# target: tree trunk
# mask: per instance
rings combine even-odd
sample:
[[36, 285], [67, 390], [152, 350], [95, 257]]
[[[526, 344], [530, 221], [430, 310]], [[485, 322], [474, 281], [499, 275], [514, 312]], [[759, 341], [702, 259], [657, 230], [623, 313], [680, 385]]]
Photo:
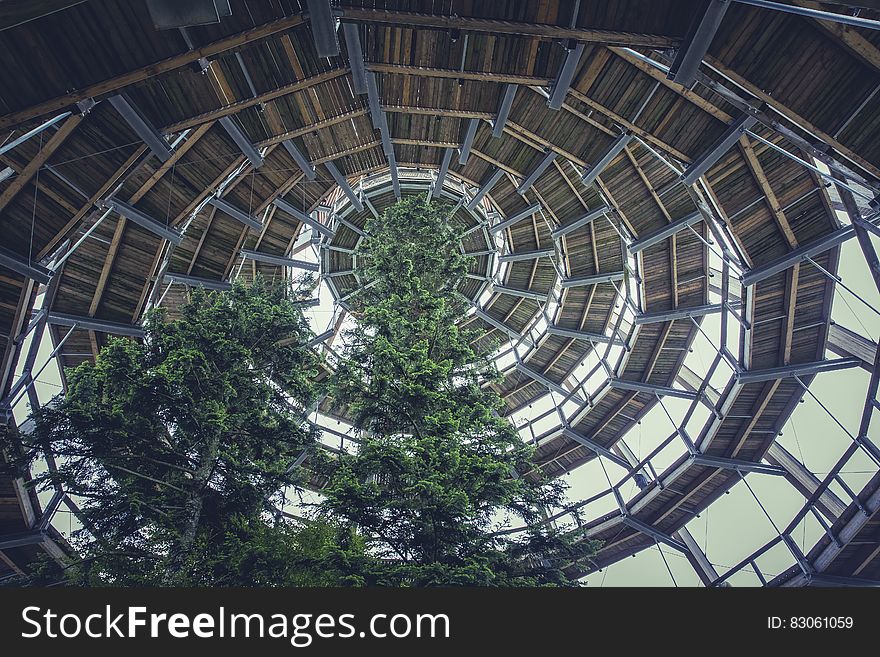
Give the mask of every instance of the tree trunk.
[[167, 576], [168, 583], [172, 585], [180, 583], [177, 580], [182, 573], [189, 553], [195, 540], [203, 507], [204, 492], [213, 469], [219, 447], [219, 437], [214, 435], [203, 446], [200, 456], [199, 464], [195, 471], [190, 489], [190, 494], [184, 504], [184, 515], [177, 546], [174, 550], [170, 561]]

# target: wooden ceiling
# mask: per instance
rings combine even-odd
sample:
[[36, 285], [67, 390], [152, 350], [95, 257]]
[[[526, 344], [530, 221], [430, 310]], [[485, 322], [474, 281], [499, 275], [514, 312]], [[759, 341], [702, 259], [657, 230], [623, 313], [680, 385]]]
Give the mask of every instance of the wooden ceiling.
[[[832, 157], [871, 182], [880, 172], [880, 34], [732, 3], [710, 48], [697, 83], [683, 88], [642, 57], [667, 64], [707, 4], [700, 0], [645, 0], [500, 2], [389, 0], [378, 10], [369, 2], [332, 2], [342, 21], [357, 24], [367, 70], [374, 73], [398, 167], [436, 171], [447, 149], [460, 147], [472, 118], [479, 122], [466, 164], [453, 157], [449, 173], [477, 189], [502, 170], [487, 198], [507, 218], [537, 203], [542, 210], [504, 229], [505, 246], [512, 254], [556, 247], [551, 234], [607, 202], [609, 215], [566, 232], [556, 254], [511, 262], [484, 311], [491, 319], [472, 318], [488, 335], [525, 330], [544, 304], [539, 298], [565, 279], [619, 272], [628, 266], [620, 235], [645, 236], [708, 206], [747, 270], [758, 268], [839, 229], [824, 180], [754, 137], [746, 135], [707, 171], [701, 187], [682, 186], [666, 161], [681, 169], [698, 159], [748, 107], [759, 120], [752, 132], [799, 157]], [[365, 95], [355, 94], [345, 39], [339, 57], [319, 58], [305, 9], [293, 0], [231, 0], [232, 14], [218, 24], [158, 32], [142, 1], [34, 2], [55, 11], [28, 21], [2, 14], [0, 37], [0, 138], [15, 138], [64, 111], [72, 114], [0, 157], [17, 174], [0, 183], [0, 216], [6, 249], [44, 265], [101, 220], [54, 277], [50, 311], [135, 326], [151, 302], [174, 306], [187, 290], [168, 274], [224, 282], [239, 268], [241, 248], [288, 257], [302, 223], [273, 203], [278, 198], [305, 213], [313, 212], [338, 186], [325, 165], [332, 162], [355, 186], [360, 178], [389, 168]], [[833, 286], [817, 268], [795, 264], [755, 284], [746, 301], [752, 324], [739, 356], [753, 371], [824, 359]], [[637, 259], [644, 314], [708, 305], [713, 284], [707, 245], [715, 239], [704, 217], [692, 226], [644, 250]], [[729, 387], [718, 402], [731, 411], [698, 438], [705, 454], [759, 462], [803, 391], [789, 378]], [[631, 516], [670, 535], [739, 479], [733, 470], [697, 465], [683, 456], [629, 503]], [[646, 322], [633, 331], [619, 379], [672, 387], [701, 322], [686, 318]], [[546, 394], [548, 381], [561, 387], [594, 348], [588, 340], [548, 334], [496, 387], [512, 413]], [[608, 450], [657, 403], [657, 395], [608, 386], [578, 413], [570, 429]], [[618, 296], [613, 283], [565, 286], [552, 322], [565, 330], [608, 332]], [[13, 385], [11, 371], [38, 289], [28, 278], [0, 270], [0, 333], [5, 343], [4, 392]], [[558, 430], [539, 437], [533, 475], [558, 476], [596, 457], [596, 451]], [[595, 566], [607, 565], [655, 542], [613, 513], [590, 524], [591, 535], [606, 541]], [[120, 93], [174, 145], [167, 160], [157, 158], [107, 99]], [[94, 357], [109, 335], [75, 328], [58, 351], [59, 363], [66, 368]], [[99, 207], [111, 195], [183, 234], [178, 247], [131, 220]], [[546, 95], [565, 61], [570, 39], [585, 45], [561, 110], [549, 110]], [[590, 185], [582, 184], [581, 173], [600, 158], [623, 129], [636, 136]], [[230, 116], [254, 146], [267, 149], [256, 169], [222, 124]], [[492, 127], [508, 83], [518, 86], [502, 135], [493, 137]], [[262, 223], [256, 230], [205, 201], [222, 187], [221, 199]], [[549, 153], [557, 156], [524, 195], [516, 187]], [[313, 181], [306, 176], [282, 143], [288, 139], [317, 169]], [[247, 261], [245, 274], [282, 275], [277, 265]], [[836, 247], [813, 258], [825, 270], [837, 271]], [[325, 274], [352, 268], [337, 251], [325, 263]], [[332, 243], [351, 248], [357, 234], [341, 225]], [[50, 323], [48, 328], [57, 345], [70, 329]], [[357, 286], [354, 277], [338, 277], [340, 290]], [[380, 210], [394, 200], [387, 194], [374, 205]]]

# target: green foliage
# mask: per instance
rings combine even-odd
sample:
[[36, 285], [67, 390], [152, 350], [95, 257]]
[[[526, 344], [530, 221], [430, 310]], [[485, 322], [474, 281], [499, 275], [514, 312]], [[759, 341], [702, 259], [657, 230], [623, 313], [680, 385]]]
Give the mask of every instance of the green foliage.
[[[530, 467], [531, 450], [519, 437], [511, 424], [499, 414], [501, 399], [480, 385], [496, 374], [491, 364], [469, 346], [479, 335], [459, 327], [467, 302], [455, 291], [466, 274], [466, 259], [459, 251], [456, 230], [449, 223], [450, 207], [409, 197], [366, 226], [370, 237], [363, 241], [358, 253], [363, 289], [351, 300], [358, 327], [346, 336], [348, 348], [333, 377], [330, 392], [336, 402], [351, 409], [362, 443], [357, 454], [324, 460], [323, 467], [329, 480], [322, 514], [362, 534], [372, 556], [355, 562], [362, 570], [351, 572], [368, 584], [520, 586], [568, 584], [562, 569], [595, 551], [592, 543], [573, 544], [543, 520], [542, 510], [563, 504], [564, 487], [560, 481], [541, 481]], [[498, 534], [499, 520], [518, 518], [532, 529], [518, 534]]]
[[81, 503], [86, 531], [79, 532], [73, 541], [80, 558], [64, 573], [67, 582], [85, 584], [138, 585], [235, 585], [326, 582], [333, 573], [309, 569], [307, 558], [297, 573], [291, 567], [310, 550], [338, 543], [334, 525], [311, 525], [304, 534], [284, 523], [270, 523], [266, 510], [285, 486], [297, 483], [296, 458], [316, 440], [313, 430], [305, 421], [306, 410], [315, 398], [314, 382], [320, 363], [314, 351], [304, 346], [311, 336], [299, 309], [290, 301], [288, 291], [257, 279], [250, 288], [238, 283], [227, 293], [196, 291], [173, 322], [157, 310], [148, 317], [144, 342], [114, 338], [100, 353], [94, 364], [86, 363], [67, 372], [68, 393], [35, 413], [36, 430], [26, 440], [18, 469], [48, 454], [58, 462], [58, 473], [43, 472], [33, 482], [44, 489], [60, 484]]

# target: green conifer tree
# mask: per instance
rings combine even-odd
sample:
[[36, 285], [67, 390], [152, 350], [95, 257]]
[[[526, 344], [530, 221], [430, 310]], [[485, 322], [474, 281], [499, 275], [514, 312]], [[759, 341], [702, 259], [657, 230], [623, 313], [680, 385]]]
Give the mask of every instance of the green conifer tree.
[[[369, 234], [357, 251], [362, 288], [351, 300], [357, 327], [347, 334], [347, 348], [329, 387], [335, 403], [351, 412], [361, 442], [357, 453], [327, 460], [324, 466], [329, 482], [321, 509], [325, 517], [346, 525], [365, 539], [370, 554], [337, 565], [362, 583], [397, 586], [463, 585], [492, 586], [569, 585], [562, 570], [596, 550], [590, 541], [574, 543], [543, 520], [543, 511], [564, 504], [564, 485], [559, 481], [538, 481], [520, 474], [530, 471], [531, 448], [523, 442], [510, 422], [499, 415], [501, 399], [482, 385], [498, 371], [471, 347], [477, 333], [459, 327], [468, 305], [456, 290], [466, 273], [466, 258], [459, 251], [458, 236], [449, 221], [451, 207], [412, 197], [396, 204], [366, 226]], [[499, 522], [507, 517], [531, 528], [519, 533], [498, 532]]]
[[338, 546], [343, 539], [332, 525], [311, 523], [304, 528], [274, 520], [271, 511], [284, 487], [298, 482], [297, 457], [315, 442], [315, 432], [306, 421], [307, 410], [314, 400], [319, 358], [306, 344], [312, 336], [289, 290], [257, 279], [251, 287], [236, 283], [230, 292], [193, 291], [191, 301], [179, 309], [180, 317], [171, 321], [160, 311], [151, 312], [145, 324], [145, 340], [111, 339], [93, 363], [85, 363], [67, 373], [67, 392], [34, 414], [36, 428], [30, 436], [6, 436], [6, 454], [21, 456], [11, 463], [19, 471], [48, 456], [57, 462], [57, 472], [45, 471], [34, 478], [34, 485], [47, 490], [59, 484], [80, 503], [85, 527], [72, 537], [76, 555], [62, 574], [49, 567], [37, 569], [35, 581], [120, 585], [320, 585], [338, 582], [325, 562], [318, 564], [325, 546]]

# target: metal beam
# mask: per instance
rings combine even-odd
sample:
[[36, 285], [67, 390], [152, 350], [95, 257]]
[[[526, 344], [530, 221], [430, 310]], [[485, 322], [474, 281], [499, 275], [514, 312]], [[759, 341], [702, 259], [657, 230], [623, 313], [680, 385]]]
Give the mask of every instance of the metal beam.
[[453, 155], [453, 148], [445, 148], [437, 178], [434, 184], [435, 193], [439, 193], [443, 186], [443, 183], [447, 175], [450, 162]]
[[[807, 469], [805, 465], [775, 440], [767, 450], [765, 457], [771, 464], [778, 465], [786, 471], [786, 478], [806, 499], [810, 499], [821, 486], [821, 482], [817, 476]], [[815, 502], [815, 507], [833, 523], [846, 511], [846, 505], [830, 488], [826, 488]]]
[[172, 155], [172, 151], [165, 139], [154, 125], [148, 121], [132, 103], [124, 95], [116, 95], [109, 98], [110, 103], [139, 137], [162, 162], [166, 162]]
[[308, 159], [295, 145], [292, 140], [284, 140], [282, 144], [297, 165], [303, 172], [307, 180], [312, 181], [316, 179], [316, 171], [314, 167]]
[[383, 113], [378, 95], [378, 91], [375, 74], [372, 72], [366, 72], [366, 83], [368, 99], [369, 112], [374, 129], [381, 129], [383, 124]]
[[551, 236], [553, 240], [557, 240], [571, 232], [583, 226], [588, 224], [609, 211], [608, 206], [602, 206], [590, 211], [570, 223], [560, 227], [552, 231]]
[[368, 233], [353, 223], [342, 217], [338, 215], [334, 215], [337, 221], [341, 224], [347, 227], [357, 234], [362, 237], [369, 237]]
[[233, 284], [227, 281], [211, 279], [176, 273], [167, 273], [163, 276], [165, 281], [172, 283], [182, 284], [191, 287], [202, 287], [206, 289], [222, 291], [230, 290]]
[[368, 93], [366, 78], [366, 70], [364, 64], [364, 60], [359, 31], [359, 27], [353, 23], [343, 23], [342, 26], [348, 55], [349, 65], [352, 76], [352, 85], [356, 94], [362, 95]]
[[502, 99], [496, 118], [493, 124], [492, 136], [499, 139], [503, 134], [503, 130], [508, 118], [510, 111], [518, 86], [515, 84], [507, 84]]
[[708, 304], [704, 305], [687, 307], [681, 307], [666, 311], [658, 311], [646, 313], [641, 313], [635, 316], [634, 324], [638, 325], [671, 321], [688, 318], [704, 316], [710, 314], [720, 313], [724, 307], [720, 304]]
[[857, 358], [842, 358], [840, 359], [818, 361], [789, 365], [781, 367], [744, 371], [737, 373], [738, 384], [743, 385], [791, 377], [812, 376], [826, 372], [857, 367], [861, 366], [861, 360]]
[[591, 450], [597, 454], [603, 456], [628, 471], [630, 470], [630, 465], [626, 460], [610, 451], [610, 450], [597, 443], [569, 427], [565, 427], [561, 430], [563, 436], [578, 443]]
[[563, 289], [574, 287], [580, 287], [594, 285], [616, 281], [623, 280], [626, 272], [620, 271], [590, 275], [561, 279], [560, 284]]
[[692, 185], [712, 167], [742, 136], [746, 131], [756, 123], [757, 119], [749, 114], [743, 114], [731, 124], [722, 136], [708, 149], [688, 166], [679, 178], [687, 185]]
[[714, 456], [703, 454], [692, 454], [691, 457], [692, 462], [698, 465], [726, 469], [730, 469], [744, 473], [750, 472], [780, 476], [784, 476], [787, 474], [784, 468], [774, 465], [738, 459]]
[[314, 272], [318, 272], [320, 268], [319, 264], [277, 255], [269, 254], [247, 249], [241, 249], [240, 254], [247, 259], [259, 262], [281, 266], [290, 267]]
[[262, 166], [263, 160], [256, 148], [250, 140], [241, 129], [231, 116], [224, 116], [219, 119], [219, 122], [249, 161], [254, 168], [258, 168]]
[[647, 524], [630, 516], [622, 516], [623, 523], [638, 531], [654, 538], [656, 541], [661, 542], [683, 553], [687, 553], [687, 547], [683, 544], [662, 532]]
[[[389, 168], [392, 185], [392, 189], [396, 198], [401, 199], [401, 190], [398, 175], [398, 171], [396, 159], [393, 148], [389, 147], [390, 151], [387, 156], [389, 161]], [[386, 135], [387, 133], [387, 127], [386, 129]]]
[[557, 156], [555, 151], [550, 150], [545, 152], [545, 154], [543, 158], [533, 170], [519, 186], [516, 191], [521, 195], [525, 194], [534, 184], [543, 172], [550, 166]]
[[809, 244], [799, 247], [776, 259], [749, 271], [742, 276], [742, 284], [748, 287], [779, 273], [809, 257], [813, 257], [839, 245], [845, 241], [855, 236], [855, 230], [851, 225], [839, 229]]
[[330, 0], [307, 0], [307, 6], [311, 28], [318, 56], [327, 58], [339, 56], [339, 46], [336, 34], [336, 22], [331, 10]]
[[555, 392], [564, 398], [572, 397], [570, 398], [579, 404], [584, 404], [583, 400], [579, 395], [571, 393], [560, 385], [549, 379], [541, 373], [533, 370], [517, 359], [515, 365], [515, 369], [551, 391]]
[[0, 147], [0, 156], [15, 148], [22, 143], [52, 126], [71, 115], [71, 111], [66, 111], [49, 120], [25, 133], [19, 137]]
[[4, 247], [0, 246], [0, 266], [7, 268], [35, 281], [42, 284], [47, 284], [54, 272], [36, 263], [32, 263], [31, 261]]
[[494, 328], [503, 332], [516, 341], [523, 340], [530, 342], [529, 338], [524, 336], [511, 327], [505, 324], [487, 313], [480, 308], [475, 308], [475, 316], [494, 327]]
[[47, 533], [42, 531], [30, 531], [28, 532], [20, 533], [8, 535], [0, 540], [0, 551], [3, 551], [26, 546], [41, 544], [49, 538]]
[[633, 134], [626, 132], [617, 137], [612, 143], [597, 163], [585, 171], [581, 178], [584, 185], [591, 185], [601, 173], [623, 150], [632, 139]]
[[92, 317], [87, 317], [55, 312], [50, 312], [47, 319], [49, 324], [71, 327], [75, 327], [79, 329], [140, 338], [144, 336], [144, 330], [142, 327], [123, 323], [99, 319]]
[[557, 325], [552, 324], [547, 326], [546, 332], [550, 335], [553, 335], [591, 342], [592, 343], [609, 343], [613, 341], [614, 345], [623, 346], [623, 342], [618, 338], [612, 338], [604, 334], [561, 327]]
[[305, 345], [308, 347], [314, 347], [322, 343], [335, 335], [335, 331], [332, 329], [330, 329], [321, 334], [317, 335]]
[[479, 125], [479, 119], [473, 118], [469, 121], [467, 130], [461, 147], [458, 161], [459, 165], [464, 166], [468, 159], [474, 140], [477, 129]]
[[518, 212], [509, 218], [497, 224], [490, 226], [489, 231], [494, 234], [503, 230], [532, 215], [541, 210], [541, 203], [535, 203]]
[[667, 77], [677, 83], [687, 87], [694, 81], [700, 64], [707, 52], [729, 6], [731, 0], [711, 0], [699, 22], [694, 24], [683, 44], [679, 47], [674, 61], [669, 70]]
[[[817, 19], [839, 23], [866, 29], [880, 30], [880, 22], [870, 19], [856, 16], [825, 11], [765, 0], [733, 0], [739, 3]], [[841, 4], [872, 7], [876, 9], [876, 4], [847, 2]]]
[[219, 197], [214, 196], [209, 199], [210, 204], [243, 224], [258, 231], [263, 228], [262, 223], [257, 219], [232, 205]]
[[877, 352], [877, 344], [857, 333], [836, 323], [829, 326], [827, 348], [838, 356], [847, 357], [858, 357], [862, 362], [862, 367], [869, 371], [873, 370], [875, 360]]
[[[692, 535], [685, 525], [671, 536], [687, 547], [688, 551], [685, 555], [688, 559], [702, 581], [707, 586], [718, 579], [719, 575], [715, 567], [709, 560]], [[725, 582], [724, 585], [729, 586], [729, 583]]]
[[559, 110], [562, 106], [576, 72], [579, 61], [585, 46], [584, 42], [580, 42], [572, 49], [567, 51], [566, 58], [552, 86], [549, 98], [547, 104], [550, 110]]
[[100, 202], [101, 207], [112, 210], [131, 221], [176, 245], [180, 244], [182, 240], [182, 235], [167, 225], [135, 208], [127, 203], [111, 197]]
[[[499, 256], [498, 260], [501, 262], [516, 262], [530, 260], [543, 257], [551, 257], [555, 252], [555, 248], [545, 248], [543, 249], [539, 249], [527, 251], [507, 253]], [[494, 254], [494, 251], [489, 252]]]
[[484, 184], [482, 186], [472, 199], [466, 205], [467, 209], [473, 210], [477, 205], [500, 179], [504, 176], [505, 172], [501, 169], [496, 169], [495, 171], [488, 181]]
[[494, 285], [495, 292], [499, 293], [503, 293], [527, 299], [532, 299], [541, 302], [545, 302], [547, 299], [548, 293], [529, 290], [525, 290], [499, 285]]
[[671, 387], [636, 381], [632, 381], [618, 378], [611, 378], [609, 381], [610, 386], [615, 389], [626, 390], [640, 393], [644, 393], [661, 396], [668, 396], [692, 400], [697, 398], [697, 394], [694, 392], [676, 389]]
[[300, 210], [283, 199], [278, 198], [273, 201], [274, 205], [279, 209], [293, 216], [299, 220], [304, 224], [316, 230], [320, 233], [330, 238], [334, 236], [335, 232], [327, 226], [313, 218], [306, 213]]
[[628, 247], [630, 253], [634, 255], [647, 248], [664, 241], [682, 230], [703, 220], [703, 214], [698, 210], [692, 213], [642, 237], [631, 243]]
[[363, 212], [363, 205], [346, 179], [332, 161], [326, 161], [324, 165], [335, 181], [340, 187], [358, 213]]

